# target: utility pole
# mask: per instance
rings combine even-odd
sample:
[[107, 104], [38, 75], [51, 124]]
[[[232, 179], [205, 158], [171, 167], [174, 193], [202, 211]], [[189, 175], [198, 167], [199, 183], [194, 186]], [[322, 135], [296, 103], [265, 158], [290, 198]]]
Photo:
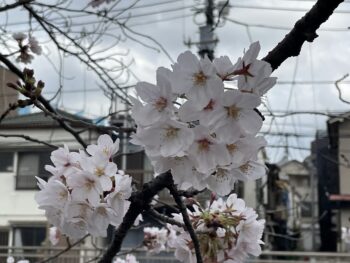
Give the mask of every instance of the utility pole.
[[199, 26], [200, 38], [199, 42], [192, 42], [191, 40], [185, 41], [184, 40], [184, 44], [188, 46], [189, 48], [193, 45], [197, 45], [199, 49], [198, 53], [203, 59], [206, 55], [210, 60], [214, 60], [214, 50], [218, 41], [218, 40], [214, 35], [214, 29], [215, 31], [214, 22], [214, 10], [215, 6], [214, 4], [214, 0], [206, 0], [206, 6], [204, 11], [206, 18], [206, 23], [203, 25]]
[[214, 0], [207, 0], [206, 3], [205, 13], [206, 19], [206, 25], [200, 27], [200, 35], [199, 50], [199, 54], [203, 59], [207, 54], [207, 57], [211, 60], [215, 59], [214, 58], [214, 49], [218, 40], [214, 38], [214, 11], [213, 13], [214, 5]]

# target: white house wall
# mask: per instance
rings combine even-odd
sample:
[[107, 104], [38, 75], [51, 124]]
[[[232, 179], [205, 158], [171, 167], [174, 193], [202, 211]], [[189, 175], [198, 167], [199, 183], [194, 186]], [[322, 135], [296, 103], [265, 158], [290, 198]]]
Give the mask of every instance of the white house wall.
[[[16, 184], [17, 154], [15, 154], [14, 161], [14, 172], [0, 172], [0, 191], [1, 195], [0, 208], [0, 227], [7, 227], [13, 223], [28, 222], [46, 222], [43, 211], [38, 209], [34, 197], [37, 190], [16, 190]], [[80, 144], [76, 142], [74, 138], [64, 130], [54, 128], [56, 129], [29, 129], [24, 132], [23, 130], [1, 130], [1, 134], [24, 134], [40, 140], [51, 142], [57, 145], [62, 145], [65, 143], [72, 149], [76, 150], [82, 148]], [[0, 137], [0, 150], [4, 150], [8, 149], [12, 151], [16, 151], [26, 149], [32, 149], [39, 146], [37, 143], [29, 142], [19, 138], [4, 138]], [[82, 138], [87, 142], [94, 142], [98, 135], [86, 132], [82, 134]], [[44, 147], [41, 144], [40, 147]]]

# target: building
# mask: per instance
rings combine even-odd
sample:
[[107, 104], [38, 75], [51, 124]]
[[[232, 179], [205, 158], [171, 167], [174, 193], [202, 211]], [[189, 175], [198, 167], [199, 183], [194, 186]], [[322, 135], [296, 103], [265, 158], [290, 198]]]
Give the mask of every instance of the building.
[[[50, 164], [50, 152], [54, 150], [42, 144], [29, 141], [19, 137], [4, 138], [3, 135], [24, 135], [57, 145], [63, 145], [65, 142], [71, 150], [77, 150], [83, 148], [76, 141], [71, 134], [60, 127], [58, 123], [40, 112], [26, 115], [15, 116], [4, 119], [0, 126], [0, 191], [1, 195], [0, 210], [0, 246], [13, 246], [17, 247], [36, 246], [41, 246], [46, 240], [48, 225], [43, 210], [39, 210], [35, 201], [34, 196], [38, 189], [36, 183], [35, 175], [45, 179], [50, 176], [44, 168], [45, 164]], [[89, 129], [82, 125], [76, 124], [75, 129], [86, 130], [80, 133], [84, 141], [88, 143], [94, 143], [99, 134], [94, 131]], [[87, 122], [91, 122], [91, 120], [73, 115], [62, 111], [57, 111], [60, 115], [70, 119], [81, 120]], [[10, 252], [19, 255], [23, 252], [38, 252], [23, 249]], [[0, 254], [9, 252], [2, 250]], [[0, 263], [4, 259], [0, 257]]]
[[350, 228], [350, 112], [347, 112], [336, 117], [330, 118], [327, 122], [329, 142], [330, 150], [334, 153], [330, 160], [336, 168], [332, 174], [333, 177], [337, 178], [337, 191], [329, 193], [328, 197], [331, 208], [332, 217], [334, 217], [333, 225], [335, 225], [338, 241], [338, 251], [345, 251], [346, 244], [341, 239], [341, 231], [342, 227], [346, 228]]
[[[36, 262], [39, 258], [33, 256], [39, 254], [39, 250], [50, 247], [48, 240], [48, 224], [43, 210], [39, 210], [33, 196], [38, 190], [35, 175], [47, 180], [50, 175], [44, 168], [45, 164], [51, 164], [50, 155], [52, 149], [42, 144], [26, 140], [16, 135], [26, 135], [39, 140], [58, 145], [66, 144], [70, 150], [77, 150], [83, 147], [54, 120], [40, 112], [26, 115], [19, 115], [6, 118], [0, 125], [0, 190], [1, 194], [0, 211], [0, 262], [5, 262], [6, 255], [13, 255], [18, 259], [24, 257]], [[134, 146], [128, 142], [130, 132], [125, 132], [114, 136], [114, 140], [118, 138], [121, 140], [119, 153], [127, 154], [117, 154], [114, 160], [120, 168], [133, 177], [134, 187], [140, 189], [144, 183], [153, 178], [152, 166], [146, 157], [142, 148]], [[63, 263], [79, 263], [78, 257], [82, 258], [82, 253], [87, 257], [94, 257], [99, 251], [92, 247], [92, 241], [103, 248], [110, 241], [113, 229], [109, 228], [107, 240], [103, 239], [87, 240], [82, 249], [73, 251], [67, 256], [73, 256], [72, 260], [63, 259]], [[143, 228], [135, 228], [130, 231], [122, 246], [126, 248], [133, 248], [140, 245], [143, 240]], [[80, 135], [87, 144], [95, 143], [100, 134], [94, 130], [87, 129], [85, 125], [75, 122], [73, 128], [82, 131]], [[132, 127], [132, 120], [125, 120], [125, 116], [121, 115], [116, 122], [110, 124], [120, 127]], [[58, 110], [59, 114], [66, 118], [92, 123], [91, 120]], [[165, 189], [159, 195], [161, 201], [173, 204], [172, 198]], [[172, 212], [162, 205], [158, 204], [155, 208], [162, 213], [168, 213]], [[158, 225], [156, 221], [148, 217], [144, 217], [144, 224]], [[14, 249], [1, 249], [1, 246], [10, 247]], [[16, 136], [7, 138], [2, 135]], [[41, 257], [48, 257], [41, 252]], [[65, 245], [64, 239], [60, 245]], [[26, 255], [32, 253], [32, 258]], [[38, 248], [33, 250], [33, 246]]]
[[[8, 70], [0, 66], [0, 117], [8, 108], [10, 103], [11, 104], [12, 104], [16, 102], [18, 98], [18, 92], [11, 88], [7, 87], [7, 83], [12, 82], [16, 82], [18, 78], [17, 77], [17, 76]], [[16, 111], [9, 112], [9, 116], [14, 116], [16, 113]]]
[[284, 159], [280, 162], [276, 164], [267, 164], [269, 171], [267, 181], [267, 202], [265, 206], [265, 210], [267, 222], [266, 225], [267, 239], [271, 246], [271, 250], [285, 250], [312, 251], [318, 248], [319, 244], [317, 218], [317, 191], [314, 191], [316, 184], [316, 179], [310, 171], [309, 164], [311, 158], [307, 158], [304, 162], [293, 160]]
[[299, 237], [297, 244], [297, 249], [303, 251], [312, 251], [318, 248], [319, 244], [319, 230], [317, 216], [318, 218], [318, 213], [316, 209], [317, 205], [317, 188], [316, 190], [317, 180], [310, 169], [310, 158], [306, 158], [303, 163], [296, 160], [285, 161], [285, 162], [279, 164], [280, 170], [280, 177], [288, 186], [289, 201], [290, 200], [288, 216], [288, 228], [294, 232], [293, 234]]

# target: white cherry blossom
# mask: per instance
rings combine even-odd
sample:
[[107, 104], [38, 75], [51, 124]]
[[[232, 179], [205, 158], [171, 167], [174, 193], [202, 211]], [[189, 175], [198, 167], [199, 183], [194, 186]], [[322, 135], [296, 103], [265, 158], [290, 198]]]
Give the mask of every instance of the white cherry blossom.
[[60, 240], [61, 234], [58, 228], [54, 226], [55, 227], [50, 227], [49, 230], [49, 239], [52, 245], [54, 245], [54, 246], [58, 244]]
[[164, 157], [184, 156], [190, 145], [192, 144], [194, 135], [192, 129], [188, 128], [186, 124], [172, 120], [168, 120], [164, 122], [154, 125], [148, 128], [139, 128], [135, 136], [134, 136], [136, 140], [132, 142], [136, 144], [140, 143], [145, 146], [148, 153], [153, 156], [160, 155]]
[[115, 140], [115, 143], [109, 135], [105, 134], [100, 136], [99, 137], [97, 141], [97, 145], [93, 144], [88, 146], [86, 150], [90, 155], [95, 156], [95, 155], [99, 156], [103, 156], [108, 159], [109, 159], [115, 154], [116, 154], [119, 149], [119, 139]]
[[171, 85], [168, 79], [169, 77], [169, 73], [167, 69], [163, 68], [159, 68], [157, 71], [157, 86], [146, 82], [139, 82], [135, 87], [137, 94], [140, 98], [145, 104], [138, 102], [136, 98], [131, 97], [131, 99], [134, 104], [132, 111], [132, 116], [136, 122], [140, 125], [146, 126], [154, 124], [158, 122], [164, 121], [171, 117], [175, 109], [174, 104], [173, 106], [174, 95], [172, 94]]
[[228, 80], [232, 78], [235, 75], [234, 72], [237, 68], [238, 64], [237, 62], [234, 66], [232, 63], [229, 57], [227, 56], [222, 56], [214, 59], [213, 62], [214, 65], [218, 74], [222, 80]]
[[114, 176], [117, 172], [118, 169], [116, 164], [111, 162], [103, 156], [99, 155], [94, 155], [96, 156], [81, 158], [80, 163], [82, 170], [86, 171], [89, 173], [94, 175], [99, 178], [99, 181], [103, 190], [103, 191], [107, 191], [111, 190], [112, 186], [112, 182], [110, 177]]
[[57, 173], [61, 173], [66, 176], [68, 176], [73, 173], [76, 169], [75, 168], [79, 167], [79, 160], [80, 158], [79, 153], [75, 152], [70, 152], [68, 146], [66, 145], [65, 144], [63, 148], [61, 147], [51, 153], [51, 160], [57, 170]]
[[174, 93], [180, 94], [185, 93], [185, 94], [189, 100], [193, 100], [199, 108], [205, 107], [208, 103], [213, 94], [223, 89], [223, 84], [220, 78], [217, 76], [215, 68], [209, 59], [205, 58], [200, 60], [193, 54], [189, 50], [179, 55], [177, 62], [173, 66], [173, 73], [171, 76], [171, 82]]
[[153, 254], [157, 254], [166, 249], [166, 245], [169, 231], [168, 230], [164, 228], [160, 229], [157, 227], [146, 227], [143, 229], [144, 233], [144, 240], [143, 244], [147, 249], [149, 253]]
[[71, 194], [73, 199], [77, 201], [84, 201], [86, 200], [93, 205], [99, 204], [101, 198], [100, 196], [103, 191], [99, 178], [93, 174], [86, 171], [80, 171], [73, 175], [67, 178], [67, 185], [72, 189]]
[[222, 105], [220, 114], [221, 118], [216, 127], [215, 132], [219, 139], [219, 140], [227, 142], [233, 142], [240, 138], [241, 136], [254, 135], [259, 131], [262, 126], [262, 120], [260, 116], [256, 113], [254, 109], [260, 104], [261, 100], [257, 95], [253, 94], [243, 93], [236, 90], [231, 90], [225, 92]]
[[214, 170], [217, 165], [225, 165], [229, 164], [230, 159], [229, 154], [227, 150], [225, 145], [216, 140], [209, 132], [209, 131], [206, 127], [198, 126], [194, 128], [195, 132], [195, 137], [194, 142], [191, 146], [189, 150], [190, 156], [194, 161], [195, 166], [198, 171], [202, 173], [207, 174]]
[[29, 46], [31, 51], [37, 55], [41, 55], [42, 51], [42, 49], [39, 43], [35, 37], [31, 36], [30, 35], [28, 42]]
[[88, 220], [89, 232], [92, 236], [99, 237], [106, 237], [107, 235], [107, 230], [108, 226], [114, 219], [115, 215], [113, 210], [105, 203], [101, 203], [95, 207], [93, 212], [91, 216]]
[[61, 182], [57, 180], [53, 180], [49, 181], [45, 184], [41, 179], [39, 182], [41, 189], [42, 187], [41, 191], [37, 192], [35, 195], [35, 199], [39, 206], [39, 208], [44, 207], [52, 207], [63, 210], [67, 204], [71, 200], [71, 196], [66, 186]]

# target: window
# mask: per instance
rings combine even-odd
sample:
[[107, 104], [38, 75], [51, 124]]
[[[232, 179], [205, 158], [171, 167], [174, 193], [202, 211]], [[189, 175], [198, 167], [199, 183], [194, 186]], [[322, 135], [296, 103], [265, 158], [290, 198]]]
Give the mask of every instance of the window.
[[139, 152], [137, 152], [127, 156], [126, 166], [126, 170], [129, 175], [133, 177], [140, 185], [142, 185], [144, 180], [143, 181], [144, 171], [144, 165], [145, 155], [143, 151]]
[[50, 152], [44, 151], [39, 152], [18, 152], [18, 167], [16, 179], [16, 189], [37, 189], [37, 186], [35, 176], [38, 176], [44, 179], [50, 178], [50, 173], [44, 169], [45, 165], [51, 163], [50, 158]]
[[13, 227], [13, 246], [18, 248], [13, 250], [15, 255], [19, 258], [23, 257], [27, 259], [31, 262], [35, 262], [39, 259], [33, 255], [39, 254], [40, 249], [34, 247], [39, 247], [43, 245], [46, 237], [46, 227], [42, 226], [22, 226], [20, 227]]
[[46, 229], [47, 228], [38, 226], [36, 227], [24, 226], [22, 227], [14, 227], [14, 230], [13, 245], [16, 246], [20, 247], [25, 246], [41, 246], [42, 242], [45, 240], [46, 234]]
[[[6, 229], [0, 229], [0, 247], [2, 246], [6, 247], [10, 244], [8, 244], [9, 240], [9, 231]], [[1, 255], [6, 255], [7, 251], [7, 249], [5, 248], [1, 249], [0, 250], [0, 262], [6, 262], [6, 260], [7, 256], [3, 256]]]
[[312, 217], [312, 203], [307, 201], [302, 201], [301, 204], [301, 216], [304, 217]]
[[13, 170], [13, 158], [14, 154], [11, 152], [0, 152], [0, 172], [12, 172]]

